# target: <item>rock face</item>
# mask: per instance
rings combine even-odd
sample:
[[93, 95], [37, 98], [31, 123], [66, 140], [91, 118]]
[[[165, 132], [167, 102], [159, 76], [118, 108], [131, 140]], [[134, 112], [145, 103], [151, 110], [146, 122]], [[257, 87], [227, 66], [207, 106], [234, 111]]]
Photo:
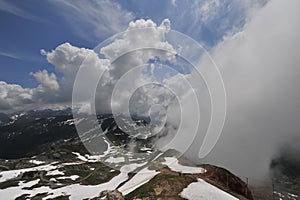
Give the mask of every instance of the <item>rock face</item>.
[[118, 190], [114, 190], [108, 191], [110, 190], [106, 190], [101, 192], [99, 198], [97, 199], [101, 200], [99, 199], [104, 200], [124, 200], [124, 197], [122, 196], [122, 192], [121, 194]]
[[234, 192], [248, 199], [252, 200], [253, 198], [252, 194], [247, 184], [242, 180], [227, 170], [222, 168], [206, 164], [202, 166], [206, 169], [206, 173], [204, 175], [205, 177], [226, 191], [226, 190]]

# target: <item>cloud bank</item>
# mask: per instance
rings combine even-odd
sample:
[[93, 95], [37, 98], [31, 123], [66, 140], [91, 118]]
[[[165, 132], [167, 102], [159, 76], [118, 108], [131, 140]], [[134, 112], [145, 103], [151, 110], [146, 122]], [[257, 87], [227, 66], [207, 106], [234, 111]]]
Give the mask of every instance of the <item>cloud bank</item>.
[[275, 155], [281, 146], [295, 145], [299, 141], [300, 135], [300, 128], [299, 124], [300, 114], [300, 95], [298, 86], [300, 83], [299, 75], [300, 49], [299, 43], [297, 38], [300, 33], [300, 26], [296, 19], [299, 19], [300, 15], [298, 11], [300, 7], [300, 2], [295, 0], [288, 1], [272, 0], [263, 8], [256, 12], [254, 16], [246, 26], [244, 30], [232, 36], [227, 38], [215, 48], [212, 54], [213, 58], [219, 66], [224, 79], [228, 101], [227, 114], [227, 118], [221, 139], [214, 150], [207, 159], [207, 161], [235, 169], [237, 173], [253, 177], [261, 177], [267, 174], [271, 158]]
[[[153, 59], [158, 56], [164, 60], [170, 60], [174, 59], [174, 54], [170, 53], [175, 51], [171, 45], [164, 41], [164, 35], [170, 28], [170, 22], [167, 18], [159, 26], [151, 20], [140, 19], [130, 23], [126, 31], [130, 31], [134, 29], [140, 30], [143, 28], [150, 28], [151, 32], [143, 31], [136, 31], [134, 35], [124, 33], [120, 39], [113, 41], [109, 44], [98, 50], [106, 59], [101, 59], [94, 50], [90, 49], [76, 47], [68, 43], [63, 43], [51, 51], [41, 50], [41, 54], [45, 56], [48, 62], [54, 66], [55, 70], [63, 78], [58, 78], [54, 73], [50, 73], [46, 70], [29, 73], [34, 77], [38, 84], [37, 88], [23, 88], [22, 86], [1, 82], [1, 101], [0, 110], [5, 111], [16, 111], [24, 109], [34, 109], [39, 107], [44, 108], [48, 106], [71, 106], [73, 85], [78, 71], [83, 61], [87, 58], [87, 72], [86, 76], [88, 80], [84, 80], [82, 83], [83, 90], [91, 90], [90, 83], [94, 80], [100, 78], [93, 73], [99, 68], [107, 70], [101, 93], [97, 96], [98, 100], [104, 102], [98, 107], [104, 109], [99, 112], [111, 112], [105, 108], [110, 107], [110, 97], [115, 83], [120, 77], [134, 66], [137, 66], [146, 63], [149, 59]], [[167, 52], [159, 52], [150, 49], [146, 52], [137, 51], [125, 57], [119, 58], [111, 67], [108, 61], [116, 59], [116, 52], [122, 51], [126, 52], [146, 46], [153, 48], [167, 50]], [[146, 75], [139, 80], [136, 80], [136, 82], [146, 79]], [[90, 99], [83, 99], [83, 102], [88, 101]], [[125, 93], [122, 97], [126, 98]]]

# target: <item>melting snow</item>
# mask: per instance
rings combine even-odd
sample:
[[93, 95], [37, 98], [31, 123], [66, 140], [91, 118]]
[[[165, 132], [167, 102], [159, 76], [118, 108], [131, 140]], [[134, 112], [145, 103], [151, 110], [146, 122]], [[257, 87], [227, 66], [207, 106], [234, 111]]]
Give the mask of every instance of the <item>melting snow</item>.
[[58, 179], [70, 179], [74, 181], [80, 177], [77, 175], [72, 175], [70, 176], [64, 176], [56, 178]]
[[88, 159], [84, 156], [80, 155], [82, 154], [75, 152], [71, 152], [78, 157], [76, 158], [82, 161], [87, 162], [88, 162]]
[[[35, 185], [39, 182], [39, 179], [25, 183], [22, 180], [19, 184], [19, 186], [7, 188], [7, 189], [0, 190], [0, 193], [1, 199], [10, 200], [16, 199], [18, 197], [24, 194], [29, 194], [32, 196], [30, 197], [37, 195], [35, 194], [41, 193], [47, 191], [47, 188], [49, 187], [42, 187], [38, 190], [35, 189], [31, 190], [26, 190], [22, 188], [31, 187]], [[49, 191], [50, 187], [48, 190]]]
[[198, 199], [205, 200], [237, 200], [239, 199], [227, 193], [208, 183], [201, 179], [198, 179], [198, 182], [191, 183], [191, 184], [180, 193], [181, 197], [190, 200], [200, 200]]
[[86, 162], [96, 162], [100, 161], [100, 159], [106, 156], [111, 152], [112, 152], [112, 148], [109, 142], [104, 138], [103, 138], [105, 143], [107, 144], [107, 150], [101, 155], [89, 155], [87, 154], [84, 156], [77, 152], [71, 152], [75, 155], [76, 155], [79, 160]]
[[[23, 189], [26, 187], [30, 187], [38, 183], [40, 179], [26, 183], [22, 182], [19, 183], [19, 186], [6, 188], [7, 189], [0, 190], [0, 197], [7, 200], [14, 199], [24, 194], [29, 194], [31, 198], [39, 193], [46, 193], [51, 194], [43, 199], [52, 199], [56, 197], [70, 195], [70, 199], [73, 200], [90, 198], [97, 197], [101, 191], [106, 190], [111, 190], [115, 189], [122, 183], [129, 179], [128, 174], [138, 168], [146, 164], [145, 162], [141, 164], [131, 164], [123, 166], [120, 170], [120, 174], [113, 178], [108, 182], [97, 185], [85, 185], [75, 184], [55, 189], [51, 189], [49, 186], [44, 186], [36, 188], [29, 190]], [[7, 180], [11, 178], [15, 177], [19, 174], [25, 171], [39, 170], [52, 170], [57, 167], [50, 165], [46, 165], [42, 166], [20, 170], [16, 170], [4, 172], [0, 172], [2, 176], [4, 173], [4, 176], [0, 178], [3, 180]], [[76, 175], [65, 178], [69, 178], [73, 179], [78, 178]]]
[[115, 189], [122, 183], [127, 180], [128, 180], [128, 173], [132, 172], [133, 171], [137, 168], [142, 166], [146, 164], [147, 163], [142, 163], [144, 164], [132, 164], [123, 166], [120, 170], [120, 174], [111, 179], [109, 182], [98, 185], [93, 186], [89, 185], [89, 186], [77, 184], [75, 184], [52, 190], [51, 191], [52, 195], [46, 197], [45, 199], [52, 199], [61, 195], [70, 195], [70, 200], [75, 199], [73, 200], [81, 199], [97, 197], [101, 191], [107, 190], [111, 190]]
[[17, 177], [18, 176], [22, 173], [32, 171], [49, 171], [57, 168], [57, 166], [54, 166], [50, 164], [46, 165], [38, 166], [37, 167], [21, 169], [17, 170], [13, 170], [0, 172], [0, 183]]
[[164, 158], [167, 161], [163, 162], [162, 163], [162, 164], [167, 165], [172, 171], [184, 173], [188, 173], [192, 174], [199, 173], [204, 173], [205, 171], [206, 170], [200, 167], [196, 167], [186, 166], [179, 164], [177, 158], [173, 157], [168, 157]]
[[144, 151], [152, 151], [153, 149], [145, 147], [143, 147], [139, 150]]
[[153, 170], [149, 170], [148, 168], [145, 168], [140, 171], [127, 182], [118, 189], [123, 195], [126, 195], [130, 193], [139, 187], [151, 180], [156, 174], [160, 173]]
[[51, 176], [60, 175], [64, 175], [64, 173], [56, 169], [57, 170], [49, 171], [47, 172], [46, 176]]
[[292, 197], [297, 198], [298, 196], [294, 194], [288, 193], [288, 195]]
[[125, 158], [123, 157], [119, 157], [115, 158], [113, 157], [109, 157], [109, 158], [105, 160], [105, 162], [114, 163], [120, 163], [125, 162]]
[[43, 161], [34, 160], [30, 160], [29, 163], [35, 164], [38, 165], [46, 163]]
[[50, 178], [49, 181], [56, 182], [58, 181], [54, 178]]

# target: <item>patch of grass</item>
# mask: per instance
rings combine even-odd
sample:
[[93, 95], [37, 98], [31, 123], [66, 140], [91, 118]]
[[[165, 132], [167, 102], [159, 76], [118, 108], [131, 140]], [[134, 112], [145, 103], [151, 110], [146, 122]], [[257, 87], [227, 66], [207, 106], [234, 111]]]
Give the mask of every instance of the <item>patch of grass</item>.
[[32, 200], [39, 200], [45, 197], [47, 197], [48, 193], [46, 192], [42, 193], [40, 193], [36, 195], [35, 196], [30, 198]]
[[135, 198], [133, 197], [140, 197], [138, 198], [149, 197], [155, 197], [155, 193], [153, 189], [154, 188], [150, 188], [143, 186], [142, 186], [138, 188], [129, 194], [125, 196], [125, 200], [130, 200]]
[[15, 199], [16, 200], [25, 200], [29, 198], [27, 197], [31, 195], [28, 194], [24, 194], [20, 196]]
[[177, 200], [182, 199], [178, 194], [186, 187], [192, 182], [194, 182], [197, 180], [195, 177], [187, 175], [181, 175], [177, 172], [173, 172], [167, 169], [163, 169], [160, 174], [157, 175], [153, 178], [147, 183], [138, 188], [129, 194], [125, 196], [125, 200], [130, 200], [136, 198], [143, 198], [147, 197], [152, 200], [160, 198], [163, 199], [172, 199]]
[[[63, 168], [64, 176], [68, 176], [77, 175], [80, 177], [77, 180], [73, 181], [69, 179], [59, 180], [62, 184], [63, 183], [67, 184], [76, 182], [85, 185], [95, 185], [103, 183], [108, 181], [115, 176], [119, 174], [119, 172], [118, 171], [110, 172], [111, 168], [99, 162], [95, 162], [97, 163], [85, 163], [78, 165], [74, 165], [64, 166]], [[92, 171], [91, 168], [95, 168]], [[59, 177], [61, 176], [56, 176]]]
[[18, 181], [14, 180], [10, 180], [0, 183], [0, 189], [5, 189], [11, 187], [18, 186]]
[[66, 195], [68, 196], [61, 196], [53, 198], [53, 200], [69, 200], [70, 195]]

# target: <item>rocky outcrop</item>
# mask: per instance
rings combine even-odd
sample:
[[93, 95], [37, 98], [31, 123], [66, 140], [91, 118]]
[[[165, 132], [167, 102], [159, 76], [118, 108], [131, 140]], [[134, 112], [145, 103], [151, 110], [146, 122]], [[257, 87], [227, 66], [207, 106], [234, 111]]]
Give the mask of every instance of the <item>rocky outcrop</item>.
[[252, 194], [248, 186], [244, 181], [227, 170], [223, 168], [218, 167], [206, 164], [202, 167], [206, 169], [206, 173], [204, 175], [205, 178], [210, 181], [215, 185], [219, 186], [221, 189], [233, 192], [238, 194], [248, 199], [252, 200], [253, 198]]
[[97, 199], [106, 200], [124, 200], [124, 197], [122, 196], [122, 192], [121, 194], [118, 190], [104, 190], [106, 191], [102, 191]]

